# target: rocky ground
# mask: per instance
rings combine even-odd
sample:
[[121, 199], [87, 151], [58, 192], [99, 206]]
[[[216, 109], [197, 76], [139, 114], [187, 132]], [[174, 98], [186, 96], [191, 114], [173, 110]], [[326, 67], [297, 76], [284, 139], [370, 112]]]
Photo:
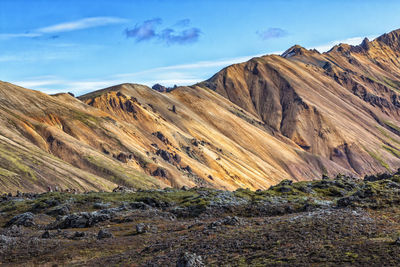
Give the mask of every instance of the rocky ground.
[[231, 192], [205, 188], [134, 191], [120, 188], [119, 192], [91, 192], [84, 194], [77, 194], [54, 192], [39, 194], [20, 194], [16, 196], [3, 195], [0, 204], [0, 264], [7, 266], [151, 266], [321, 266], [400, 266], [400, 172], [393, 175], [380, 175], [367, 177], [363, 180], [340, 176], [333, 179], [293, 183], [288, 179], [265, 191], [253, 191], [242, 189]]

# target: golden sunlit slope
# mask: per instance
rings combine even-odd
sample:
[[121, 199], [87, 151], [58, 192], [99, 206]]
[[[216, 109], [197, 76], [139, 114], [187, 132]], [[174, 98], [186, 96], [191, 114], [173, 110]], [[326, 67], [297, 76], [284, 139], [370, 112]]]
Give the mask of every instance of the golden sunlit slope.
[[331, 161], [354, 173], [361, 175], [368, 173], [391, 170], [400, 166], [399, 110], [400, 72], [400, 39], [398, 30], [382, 36], [371, 42], [366, 39], [360, 46], [352, 46], [341, 44], [322, 54], [315, 50], [308, 50], [297, 45], [289, 49], [281, 56], [273, 55], [255, 58], [247, 62], [227, 67], [199, 86], [212, 89], [249, 112], [267, 124], [274, 134], [281, 134], [291, 140], [301, 149]]
[[106, 143], [122, 153], [125, 149], [112, 135], [120, 130], [117, 124], [105, 113], [90, 107], [66, 93], [55, 96], [50, 96], [40, 92], [26, 89], [8, 83], [0, 82], [0, 165], [1, 191], [13, 190], [34, 191], [46, 190], [48, 186], [82, 190], [102, 189], [109, 190], [120, 184], [135, 186], [156, 186], [163, 185], [160, 181], [144, 174], [125, 164], [108, 156], [101, 152], [102, 145]]
[[339, 45], [324, 53], [295, 46], [289, 49], [281, 56], [274, 55], [255, 58], [247, 62], [227, 67], [205, 82], [189, 87], [179, 87], [169, 92], [159, 92], [146, 86], [135, 84], [124, 84], [97, 91], [75, 98], [68, 94], [49, 95], [0, 82], [0, 191], [42, 191], [48, 186], [84, 190], [108, 190], [118, 185], [142, 188], [158, 187], [205, 186], [231, 190], [239, 187], [266, 188], [283, 179], [303, 180], [320, 178], [322, 174], [335, 175], [340, 173], [358, 176], [391, 170], [400, 167], [400, 139], [399, 114], [400, 66], [399, 31], [382, 36], [371, 42], [366, 40], [359, 46]]
[[[109, 113], [114, 119], [118, 118], [123, 126], [135, 133], [136, 139], [131, 142], [139, 146], [152, 162], [142, 167], [144, 172], [168, 179], [172, 186], [187, 185], [214, 186], [220, 188], [234, 189], [238, 187], [265, 188], [284, 178], [292, 178], [303, 179], [309, 177], [319, 177], [318, 167], [321, 162], [318, 158], [310, 155], [300, 156], [303, 152], [293, 148], [284, 138], [271, 136], [264, 127], [264, 123], [214, 92], [196, 87], [180, 87], [169, 93], [160, 93], [145, 86], [130, 84], [125, 84], [79, 97], [87, 104]], [[332, 170], [346, 171], [327, 162], [327, 166]], [[164, 169], [164, 173], [154, 173], [158, 168]]]

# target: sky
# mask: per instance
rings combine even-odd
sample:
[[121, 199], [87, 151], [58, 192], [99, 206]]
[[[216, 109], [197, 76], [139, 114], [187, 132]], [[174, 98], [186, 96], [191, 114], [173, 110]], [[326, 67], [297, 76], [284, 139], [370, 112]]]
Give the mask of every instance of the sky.
[[117, 0], [110, 1], [100, 0], [0, 0], [0, 80], [48, 93], [72, 92], [78, 95], [91, 91], [126, 82], [151, 85], [158, 83], [168, 86], [179, 85], [190, 85], [209, 78], [223, 67], [248, 60], [253, 57], [268, 54], [279, 54], [296, 44], [309, 48], [315, 48], [322, 52], [339, 43], [359, 44], [365, 36], [372, 39], [384, 33], [400, 28], [400, 1], [342, 0], [332, 1], [292, 1], [288, 0], [272, 1], [204, 0], [200, 1], [184, 0], [180, 1], [152, 0], [139, 1]]

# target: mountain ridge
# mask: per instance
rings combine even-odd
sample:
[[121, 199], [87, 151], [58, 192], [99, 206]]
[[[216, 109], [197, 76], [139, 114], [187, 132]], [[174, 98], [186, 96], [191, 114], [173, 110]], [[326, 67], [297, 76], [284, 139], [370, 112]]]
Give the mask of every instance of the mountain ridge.
[[371, 40], [366, 39], [358, 46], [339, 44], [324, 54], [295, 45], [280, 55], [266, 55], [226, 67], [206, 81], [190, 86], [180, 86], [168, 92], [159, 92], [143, 85], [126, 83], [88, 93], [77, 98], [67, 94], [49, 95], [0, 81], [0, 140], [2, 151], [0, 165], [1, 190], [41, 191], [49, 187], [72, 188], [80, 190], [109, 190], [118, 185], [140, 188], [159, 187], [204, 186], [232, 190], [239, 187], [266, 188], [284, 179], [302, 180], [319, 178], [322, 174], [332, 176], [340, 173], [360, 177], [364, 175], [394, 170], [400, 167], [400, 104], [399, 100], [400, 84], [400, 29]]

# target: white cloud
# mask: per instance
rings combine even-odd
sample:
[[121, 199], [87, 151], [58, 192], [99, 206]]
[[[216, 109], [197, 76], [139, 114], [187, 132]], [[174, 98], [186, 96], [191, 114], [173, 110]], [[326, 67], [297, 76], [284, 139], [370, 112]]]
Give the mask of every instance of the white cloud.
[[31, 89], [39, 88], [44, 86], [58, 84], [58, 83], [62, 83], [64, 81], [48, 80], [38, 80], [34, 79], [36, 80], [30, 80], [22, 81], [10, 82], [17, 85], [23, 87]]
[[[309, 49], [311, 49], [313, 48], [319, 51], [320, 52], [326, 52], [328, 51], [334, 46], [342, 43], [352, 45], [358, 45], [362, 42], [365, 37], [353, 37], [348, 39], [340, 40], [332, 41], [332, 42], [322, 45], [314, 47], [310, 47]], [[375, 36], [368, 36], [367, 38], [371, 40], [377, 37]]]
[[[137, 72], [132, 73], [128, 73], [118, 74], [113, 77], [135, 77], [140, 75], [154, 73], [158, 73], [163, 71], [182, 70], [189, 70], [211, 68], [220, 67], [224, 67], [233, 64], [244, 62], [249, 60], [254, 57], [259, 57], [263, 54], [256, 55], [239, 57], [224, 59], [219, 59], [212, 61], [202, 61], [186, 64], [181, 64], [155, 68]], [[283, 52], [273, 52], [272, 54], [279, 54]]]
[[7, 54], [0, 56], [0, 62], [33, 62], [42, 61], [40, 62], [55, 60], [70, 59], [76, 56], [77, 52], [73, 50], [67, 50], [65, 51], [59, 51], [55, 52], [53, 51], [45, 53], [28, 51], [26, 52], [10, 54]]
[[128, 22], [128, 20], [126, 19], [115, 17], [89, 17], [91, 18], [86, 18], [74, 21], [66, 22], [52, 25], [36, 29], [31, 32], [25, 33], [6, 33], [0, 34], [0, 40], [12, 39], [15, 38], [38, 37], [42, 36], [46, 34], [53, 34], [62, 32], [66, 32], [85, 29], [115, 24], [119, 24]]
[[92, 17], [90, 18], [86, 18], [79, 20], [68, 22], [53, 25], [37, 29], [36, 31], [43, 33], [55, 33], [71, 31], [84, 29], [96, 27], [109, 25], [112, 24], [118, 24], [127, 22], [127, 20], [125, 19], [114, 17]]
[[42, 35], [43, 34], [37, 33], [3, 33], [1, 34], [0, 35], [0, 40], [4, 40], [8, 39], [17, 38], [30, 37], [30, 38], [34, 37], [38, 37]]

